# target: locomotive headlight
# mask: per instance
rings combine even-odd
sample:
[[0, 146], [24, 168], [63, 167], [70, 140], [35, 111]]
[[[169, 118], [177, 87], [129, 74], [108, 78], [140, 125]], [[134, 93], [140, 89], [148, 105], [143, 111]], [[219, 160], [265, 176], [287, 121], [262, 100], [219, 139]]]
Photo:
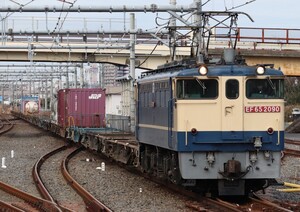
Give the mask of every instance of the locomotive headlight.
[[256, 73], [259, 75], [263, 75], [265, 72], [265, 67], [263, 66], [258, 66], [256, 70]]
[[200, 66], [198, 71], [200, 75], [206, 75], [208, 72], [208, 68], [206, 66], [202, 65], [203, 66]]

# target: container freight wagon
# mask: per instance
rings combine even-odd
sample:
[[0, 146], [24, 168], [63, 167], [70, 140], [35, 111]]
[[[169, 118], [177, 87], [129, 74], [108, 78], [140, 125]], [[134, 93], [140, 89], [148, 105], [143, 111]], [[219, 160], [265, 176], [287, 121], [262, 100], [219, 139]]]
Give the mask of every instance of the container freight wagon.
[[81, 89], [63, 89], [58, 91], [57, 113], [58, 124], [63, 127], [68, 127], [73, 126], [89, 128], [97, 128], [105, 126], [105, 90], [98, 88], [83, 88]]

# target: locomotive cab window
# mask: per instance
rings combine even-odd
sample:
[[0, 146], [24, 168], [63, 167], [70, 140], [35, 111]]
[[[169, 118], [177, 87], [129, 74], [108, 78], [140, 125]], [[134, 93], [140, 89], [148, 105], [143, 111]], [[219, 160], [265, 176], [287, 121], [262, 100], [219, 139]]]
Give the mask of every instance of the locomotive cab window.
[[217, 98], [218, 94], [218, 81], [214, 79], [209, 79], [201, 80], [197, 78], [195, 78], [191, 79], [177, 80], [177, 90], [176, 88], [177, 93], [176, 95], [178, 99], [213, 99]]
[[264, 79], [251, 79], [247, 80], [246, 85], [246, 94], [247, 98], [252, 99], [283, 99], [284, 97], [284, 80], [282, 79], [275, 79], [268, 78]]
[[239, 96], [239, 82], [237, 80], [233, 79], [226, 81], [226, 97], [229, 99], [237, 99]]

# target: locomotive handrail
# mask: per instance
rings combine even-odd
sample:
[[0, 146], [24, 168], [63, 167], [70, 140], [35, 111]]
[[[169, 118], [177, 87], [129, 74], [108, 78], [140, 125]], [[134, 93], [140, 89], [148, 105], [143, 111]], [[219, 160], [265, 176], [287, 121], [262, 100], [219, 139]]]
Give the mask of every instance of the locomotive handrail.
[[187, 130], [188, 126], [188, 120], [186, 120], [185, 124], [186, 122], [185, 131], [185, 144], [187, 147], [188, 143], [188, 132], [187, 134], [188, 128]]
[[279, 123], [279, 119], [276, 119], [277, 123], [277, 126], [278, 130], [277, 131], [278, 135], [276, 136], [278, 136], [278, 140], [276, 145], [279, 146], [280, 144], [280, 131], [279, 127], [280, 127]]

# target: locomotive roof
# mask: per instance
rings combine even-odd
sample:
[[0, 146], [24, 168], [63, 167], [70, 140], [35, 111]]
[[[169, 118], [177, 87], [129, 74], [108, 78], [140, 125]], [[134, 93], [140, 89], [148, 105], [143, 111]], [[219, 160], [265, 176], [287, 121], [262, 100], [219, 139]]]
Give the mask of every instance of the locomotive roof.
[[[209, 77], [226, 76], [255, 76], [257, 75], [256, 70], [257, 66], [237, 65], [209, 65], [207, 66], [208, 70], [207, 76]], [[148, 72], [145, 72], [143, 78], [138, 81], [161, 79], [159, 78], [179, 77], [200, 76], [198, 69], [199, 67], [192, 68], [180, 67], [174, 67], [170, 69], [159, 69]], [[265, 74], [263, 75], [270, 76], [283, 76], [283, 75], [282, 71], [276, 69], [270, 68], [266, 68], [265, 70]]]

